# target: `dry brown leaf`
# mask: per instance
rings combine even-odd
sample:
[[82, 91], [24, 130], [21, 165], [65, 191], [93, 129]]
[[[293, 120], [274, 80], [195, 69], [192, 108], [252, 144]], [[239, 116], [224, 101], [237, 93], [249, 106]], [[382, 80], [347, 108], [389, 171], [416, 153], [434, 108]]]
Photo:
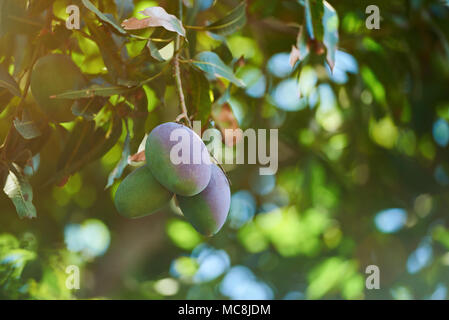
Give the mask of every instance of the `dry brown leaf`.
[[130, 164], [144, 162], [146, 161], [145, 150], [143, 150], [135, 154], [128, 157], [128, 163]]
[[[243, 137], [240, 131], [234, 131], [240, 128], [237, 120], [229, 104], [224, 104], [220, 110], [219, 113], [214, 116], [213, 117], [218, 127], [222, 133], [223, 138], [224, 142], [228, 147], [232, 147], [241, 141]], [[226, 130], [231, 129], [233, 130]]]
[[136, 30], [143, 29], [149, 27], [149, 22], [150, 18], [147, 18], [140, 20], [134, 17], [129, 18], [131, 19], [127, 19], [122, 22], [122, 28], [123, 26], [125, 30]]
[[185, 37], [186, 32], [180, 20], [175, 16], [167, 13], [164, 8], [160, 7], [151, 7], [139, 12], [148, 17], [140, 20], [134, 17], [123, 21], [121, 26], [126, 30], [135, 30], [142, 29], [150, 27], [162, 27], [169, 31], [175, 32]]
[[293, 45], [290, 54], [290, 64], [292, 68], [295, 66], [296, 62], [301, 60], [300, 53], [300, 52], [297, 47]]

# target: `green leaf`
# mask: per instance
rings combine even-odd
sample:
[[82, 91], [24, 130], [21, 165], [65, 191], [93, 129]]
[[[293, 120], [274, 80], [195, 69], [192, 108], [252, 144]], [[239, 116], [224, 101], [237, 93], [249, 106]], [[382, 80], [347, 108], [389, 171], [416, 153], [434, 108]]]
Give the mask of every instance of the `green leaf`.
[[76, 100], [73, 106], [72, 107], [72, 113], [76, 116], [80, 116], [86, 119], [87, 120], [93, 120], [95, 116], [101, 109], [104, 106], [105, 100], [103, 97], [100, 97], [96, 96], [96, 97], [89, 99], [82, 99]]
[[324, 9], [323, 0], [305, 0], [305, 8], [306, 26], [309, 37], [316, 40], [321, 41], [323, 40], [324, 28], [323, 30], [322, 18], [324, 13]]
[[191, 72], [192, 94], [192, 104], [196, 107], [197, 111], [197, 118], [201, 121], [202, 125], [205, 125], [210, 116], [212, 104], [210, 94], [209, 92], [210, 88], [208, 81], [203, 74], [197, 71]]
[[449, 249], [449, 233], [447, 229], [440, 225], [436, 227], [435, 227], [432, 233], [432, 237], [438, 242], [442, 244], [446, 249]]
[[387, 106], [386, 96], [386, 92], [383, 84], [379, 81], [377, 77], [374, 73], [369, 67], [365, 66], [361, 67], [361, 72], [362, 78], [367, 86], [373, 94], [374, 98], [377, 102], [383, 106]]
[[42, 136], [44, 139], [46, 134], [48, 134], [48, 124], [46, 120], [42, 118], [40, 114], [36, 113], [33, 105], [27, 105], [23, 110], [20, 117], [16, 117], [13, 121], [14, 126], [18, 133], [26, 140], [30, 140], [35, 139]]
[[128, 157], [129, 157], [131, 153], [130, 148], [130, 135], [129, 130], [127, 125], [127, 134], [124, 143], [124, 145], [121, 158], [117, 165], [110, 174], [108, 178], [108, 182], [105, 188], [107, 189], [113, 185], [115, 180], [120, 178], [128, 164]]
[[94, 13], [103, 21], [109, 24], [116, 29], [119, 33], [124, 34], [126, 34], [126, 31], [114, 21], [112, 20], [103, 13], [96, 8], [89, 0], [82, 0], [83, 5], [88, 9]]
[[86, 146], [86, 141], [91, 141], [95, 131], [95, 122], [82, 120], [77, 120], [69, 136], [67, 141], [65, 141], [65, 146], [61, 154], [58, 162], [57, 169], [61, 169], [69, 167], [73, 163], [83, 154], [89, 150], [81, 147]]
[[31, 186], [28, 181], [26, 177], [20, 173], [20, 168], [13, 164], [10, 170], [3, 190], [13, 203], [20, 218], [36, 218], [36, 209], [32, 203], [33, 197], [33, 192]]
[[307, 37], [306, 32], [305, 32], [303, 27], [300, 27], [300, 29], [297, 36], [296, 48], [298, 49], [300, 57], [300, 60], [303, 60], [309, 55], [310, 51], [307, 45]]
[[324, 13], [323, 17], [324, 37], [323, 42], [326, 47], [327, 51], [326, 58], [329, 65], [333, 70], [335, 63], [335, 56], [339, 39], [338, 29], [339, 21], [337, 13], [333, 7], [326, 1], [324, 1]]
[[158, 61], [162, 62], [166, 60], [161, 56], [161, 55], [158, 48], [156, 46], [150, 39], [147, 44], [147, 46], [149, 50], [152, 57]]
[[0, 236], [0, 257], [8, 253], [10, 250], [17, 249], [20, 247], [20, 241], [14, 236], [10, 234], [6, 233], [2, 233]]
[[65, 144], [65, 147], [59, 159], [57, 169], [65, 171], [69, 174], [74, 172], [84, 165], [101, 157], [115, 145], [119, 138], [122, 131], [121, 121], [117, 116], [114, 121], [110, 121], [103, 126], [95, 128], [95, 121], [87, 121], [85, 120], [77, 121], [68, 139]]
[[123, 94], [135, 88], [131, 87], [131, 88], [120, 86], [115, 86], [103, 87], [96, 85], [94, 85], [89, 88], [78, 90], [74, 90], [65, 92], [51, 97], [53, 99], [70, 99], [91, 98], [95, 96], [108, 97], [115, 95]]
[[76, 122], [75, 126], [72, 130], [58, 161], [57, 171], [51, 179], [49, 183], [59, 182], [63, 179], [80, 170], [83, 166], [100, 158], [105, 154], [116, 144], [122, 133], [122, 123], [120, 118], [116, 117], [103, 126], [99, 127], [95, 129], [95, 122], [82, 120]]
[[12, 76], [8, 73], [4, 67], [0, 67], [0, 87], [7, 89], [10, 92], [14, 95], [20, 97], [21, 93], [20, 89], [18, 85]]
[[7, 0], [0, 0], [0, 37], [3, 37], [6, 33], [10, 32], [21, 33], [26, 33], [31, 32], [36, 29], [36, 21], [32, 21], [35, 20], [27, 14], [27, 1]]
[[[152, 100], [156, 97], [153, 98], [151, 90], [146, 86], [138, 90], [134, 96], [134, 100], [131, 101], [134, 105], [134, 109], [131, 116], [132, 120], [132, 124], [133, 138], [131, 144], [131, 149], [133, 153], [139, 146], [141, 141], [145, 136], [147, 131], [146, 128], [146, 121], [148, 117], [149, 111], [149, 105], [153, 105], [157, 104]], [[148, 95], [151, 95], [150, 99]]]
[[28, 261], [34, 260], [37, 256], [35, 252], [29, 250], [17, 248], [9, 251], [1, 256], [0, 257], [0, 267], [1, 265], [0, 272], [1, 275], [0, 280], [0, 286], [4, 288], [10, 288], [12, 279], [19, 280], [26, 265]]
[[115, 3], [117, 8], [117, 14], [119, 18], [123, 18], [132, 14], [133, 11], [135, 6], [133, 0], [114, 0]]
[[125, 77], [125, 70], [123, 62], [119, 54], [119, 50], [110, 33], [105, 26], [98, 26], [90, 21], [86, 21], [86, 24], [91, 34], [93, 39], [98, 46], [105, 65], [109, 73], [114, 80]]
[[3, 36], [7, 31], [7, 8], [8, 10], [7, 4], [7, 0], [0, 0], [0, 36]]
[[243, 27], [246, 23], [246, 3], [245, 1], [241, 3], [223, 18], [205, 27], [205, 29], [211, 32], [224, 36], [229, 35], [233, 33]]
[[16, 129], [21, 135], [23, 138], [28, 140], [33, 139], [38, 137], [42, 134], [38, 126], [34, 120], [25, 118], [21, 120], [19, 119], [14, 119], [13, 122]]
[[193, 64], [201, 70], [213, 78], [220, 77], [230, 81], [241, 88], [245, 86], [243, 82], [235, 76], [232, 69], [223, 62], [218, 55], [214, 53], [209, 51], [205, 51], [198, 54], [191, 62]]
[[220, 107], [224, 104], [229, 102], [229, 101], [231, 97], [231, 93], [230, 92], [231, 88], [232, 87], [228, 86], [222, 95], [216, 100], [215, 101], [212, 106], [212, 109]]
[[6, 89], [0, 88], [0, 113], [4, 112], [3, 111], [8, 105], [11, 100], [14, 96]]

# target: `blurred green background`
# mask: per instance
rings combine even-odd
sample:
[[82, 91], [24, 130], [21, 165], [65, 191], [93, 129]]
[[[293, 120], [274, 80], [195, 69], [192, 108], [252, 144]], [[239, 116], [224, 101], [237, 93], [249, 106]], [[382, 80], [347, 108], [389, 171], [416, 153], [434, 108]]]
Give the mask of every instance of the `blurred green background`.
[[[145, 133], [162, 122], [171, 121], [180, 113], [171, 70], [138, 91], [145, 97], [143, 104], [134, 96], [111, 95], [93, 114], [97, 125], [112, 114], [128, 125], [128, 132], [123, 125], [120, 138], [97, 161], [87, 161], [67, 174], [67, 184], [52, 181], [73, 128], [87, 117], [63, 124], [49, 124], [51, 133], [38, 153], [33, 151], [34, 174], [28, 169], [37, 213], [36, 219], [19, 219], [12, 202], [2, 193], [0, 200], [0, 299], [72, 299], [76, 298], [167, 299], [447, 299], [449, 281], [449, 162], [449, 3], [445, 1], [407, 0], [375, 1], [328, 1], [338, 17], [338, 43], [333, 38], [336, 20], [313, 10], [323, 1], [247, 0], [245, 25], [222, 35], [186, 28], [188, 41], [183, 54], [186, 60], [203, 51], [214, 51], [246, 84], [246, 88], [231, 87], [226, 79], [207, 78], [189, 62], [181, 63], [188, 105], [192, 115], [212, 119], [207, 125], [223, 128], [226, 119], [241, 128], [279, 128], [279, 172], [274, 176], [259, 176], [257, 165], [225, 166], [232, 182], [232, 205], [226, 225], [214, 238], [203, 238], [184, 220], [174, 202], [156, 214], [135, 221], [119, 217], [112, 202], [119, 180], [105, 190], [109, 175], [121, 158], [125, 145], [135, 154]], [[93, 83], [117, 85], [129, 81], [146, 79], [171, 62], [156, 60], [145, 46], [147, 41], [123, 36], [78, 1], [16, 1], [0, 0], [0, 62], [24, 89], [28, 63], [34, 53], [58, 52], [69, 55]], [[239, 1], [185, 0], [183, 24], [201, 26], [217, 20], [239, 5]], [[178, 1], [91, 1], [116, 24], [148, 7], [159, 6], [178, 16]], [[21, 103], [18, 97], [13, 98], [1, 85], [0, 90], [0, 137], [3, 142], [12, 125], [14, 110]], [[83, 29], [71, 31], [64, 27], [66, 5], [79, 4]], [[197, 76], [206, 81], [211, 110], [196, 109], [194, 94]], [[379, 31], [365, 28], [367, 5], [377, 4], [382, 18]], [[81, 268], [80, 290], [66, 289], [66, 267], [74, 264]], [[367, 290], [365, 267], [376, 264], [380, 270], [380, 290]], [[107, 38], [91, 38], [86, 20], [104, 26]], [[289, 55], [294, 44], [308, 52], [292, 69]], [[325, 46], [310, 38], [309, 20], [317, 33], [322, 25]], [[321, 50], [335, 51], [332, 72]], [[173, 33], [155, 28], [159, 38], [173, 37]], [[125, 76], [113, 68], [124, 64]], [[312, 7], [312, 18], [307, 16], [307, 5]], [[30, 95], [24, 103], [34, 105]], [[134, 168], [128, 165], [123, 176]], [[297, 37], [301, 25], [303, 34]]]

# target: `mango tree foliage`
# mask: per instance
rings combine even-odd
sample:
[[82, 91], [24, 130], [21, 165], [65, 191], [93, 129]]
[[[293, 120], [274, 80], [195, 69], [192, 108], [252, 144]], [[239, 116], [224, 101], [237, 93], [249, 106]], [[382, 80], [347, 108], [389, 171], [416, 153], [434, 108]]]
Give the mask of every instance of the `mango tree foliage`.
[[[89, 298], [215, 298], [368, 299], [447, 298], [447, 275], [449, 236], [447, 218], [449, 177], [448, 154], [449, 136], [449, 8], [444, 1], [377, 1], [381, 16], [379, 30], [366, 27], [368, 1], [302, 0], [220, 0], [151, 1], [135, 0], [0, 0], [0, 180], [4, 194], [0, 198], [0, 298], [52, 299]], [[203, 129], [279, 129], [279, 169], [275, 176], [259, 176], [259, 165], [225, 165], [232, 187], [231, 211], [224, 227], [213, 239], [204, 239], [186, 222], [174, 200], [161, 214], [130, 222], [117, 214], [112, 201], [121, 179], [141, 165], [146, 136], [156, 125], [177, 119], [188, 122], [181, 107], [184, 103], [190, 120], [201, 120]], [[68, 265], [78, 265], [85, 274], [79, 291], [70, 291], [65, 284]], [[381, 273], [381, 290], [368, 290], [365, 286], [366, 266], [377, 265]], [[47, 56], [58, 56], [65, 66], [46, 74], [34, 71]], [[80, 10], [80, 29], [67, 29], [68, 5], [76, 5]], [[72, 74], [77, 74], [76, 86], [52, 92], [73, 80]], [[63, 106], [62, 118], [47, 110]], [[253, 296], [242, 296], [240, 292], [252, 292]]]

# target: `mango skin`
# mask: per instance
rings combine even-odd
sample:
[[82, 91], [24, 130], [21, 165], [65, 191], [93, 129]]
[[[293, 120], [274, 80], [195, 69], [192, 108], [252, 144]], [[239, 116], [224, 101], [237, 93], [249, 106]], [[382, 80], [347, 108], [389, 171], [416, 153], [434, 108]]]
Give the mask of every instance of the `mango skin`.
[[145, 165], [135, 170], [124, 179], [117, 189], [114, 200], [116, 208], [121, 215], [127, 218], [137, 218], [149, 215], [162, 208], [169, 202], [173, 195], [173, 194], [161, 186], [154, 178], [150, 170]]
[[[147, 139], [145, 152], [147, 164], [156, 179], [166, 188], [170, 191], [178, 195], [185, 196], [192, 196], [197, 194], [204, 190], [209, 183], [211, 175], [211, 164], [209, 154], [205, 145], [199, 136], [192, 130], [184, 125], [172, 122], [168, 122], [158, 126], [152, 130]], [[186, 154], [187, 163], [173, 163], [171, 156], [171, 152], [181, 145], [185, 146], [185, 150], [190, 150], [189, 157]], [[178, 134], [182, 133], [183, 137], [172, 136], [174, 142], [170, 139], [172, 133]], [[183, 152], [181, 148], [181, 152], [175, 153], [182, 157]]]
[[215, 165], [212, 165], [212, 174], [209, 184], [204, 191], [192, 197], [187, 197], [177, 196], [179, 206], [185, 217], [193, 226], [198, 232], [206, 236], [213, 236], [220, 230], [226, 221], [229, 212], [231, 201], [231, 194], [229, 184], [225, 175], [219, 167]]
[[50, 96], [73, 90], [77, 90], [87, 87], [87, 82], [80, 70], [71, 59], [70, 57], [60, 54], [50, 54], [39, 59], [34, 66], [31, 77], [31, 81], [30, 85], [33, 96], [40, 107], [52, 121], [57, 123], [71, 121], [75, 118], [71, 110], [74, 100], [64, 99], [51, 99]]

